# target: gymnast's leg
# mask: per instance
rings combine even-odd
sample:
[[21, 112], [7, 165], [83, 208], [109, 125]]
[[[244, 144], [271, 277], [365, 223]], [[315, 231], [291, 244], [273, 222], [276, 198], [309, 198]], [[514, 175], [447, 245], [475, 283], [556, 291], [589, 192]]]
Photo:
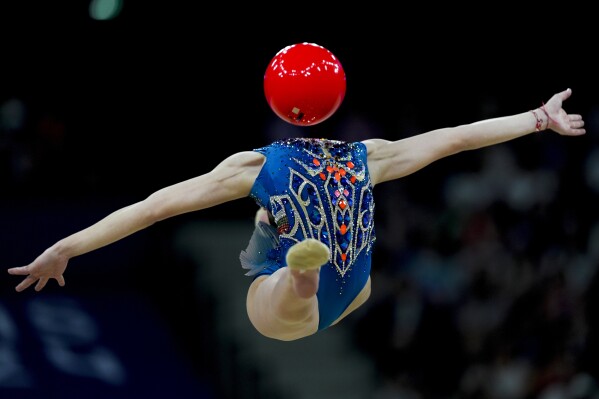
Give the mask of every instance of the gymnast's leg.
[[248, 291], [246, 304], [249, 317], [255, 328], [262, 334], [268, 337], [286, 341], [294, 340], [311, 335], [317, 331], [319, 319], [317, 298], [316, 293], [318, 289], [320, 267], [329, 260], [329, 247], [314, 239], [307, 239], [291, 247], [286, 257], [287, 266], [279, 269], [271, 275], [259, 276], [252, 283]]

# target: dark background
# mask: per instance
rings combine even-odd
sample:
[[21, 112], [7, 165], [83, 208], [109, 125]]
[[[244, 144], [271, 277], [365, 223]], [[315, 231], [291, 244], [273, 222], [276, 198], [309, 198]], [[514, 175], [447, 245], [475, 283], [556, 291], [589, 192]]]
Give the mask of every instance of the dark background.
[[378, 135], [396, 139], [412, 133], [399, 130], [404, 120], [416, 121], [423, 130], [472, 121], [479, 114], [482, 100], [492, 98], [502, 112], [520, 111], [537, 106], [555, 92], [571, 86], [575, 94], [568, 107], [587, 113], [595, 96], [593, 27], [583, 21], [585, 10], [578, 10], [576, 18], [544, 17], [544, 13], [531, 14], [499, 9], [466, 18], [454, 7], [427, 12], [427, 5], [398, 13], [395, 19], [386, 8], [364, 7], [356, 10], [330, 5], [299, 8], [276, 6], [267, 12], [248, 5], [203, 7], [189, 2], [127, 2], [116, 19], [98, 22], [88, 17], [88, 2], [10, 2], [3, 13], [3, 99], [20, 98], [27, 107], [28, 134], [34, 140], [37, 168], [30, 172], [22, 186], [11, 187], [10, 195], [40, 194], [50, 198], [143, 195], [165, 185], [205, 172], [228, 154], [265, 144], [269, 138], [265, 133], [273, 115], [264, 100], [262, 79], [267, 63], [285, 45], [304, 41], [315, 42], [332, 50], [343, 63], [348, 83], [346, 98], [339, 112], [327, 123], [298, 133], [316, 136], [373, 135], [368, 132], [340, 132], [338, 125], [350, 116], [365, 116], [379, 127]]
[[[580, 138], [564, 138], [547, 131], [505, 144], [522, 170], [549, 168], [560, 183], [558, 194], [542, 209], [515, 210], [498, 200], [482, 210], [501, 233], [512, 231], [508, 221], [527, 219], [537, 235], [535, 241], [520, 252], [508, 245], [514, 258], [541, 263], [543, 246], [568, 241], [568, 253], [591, 254], [588, 240], [596, 221], [596, 190], [587, 182], [593, 171], [587, 162], [597, 147], [597, 73], [595, 57], [597, 38], [590, 10], [567, 4], [565, 9], [530, 10], [489, 5], [483, 10], [425, 3], [391, 7], [360, 4], [359, 8], [338, 3], [289, 5], [283, 4], [126, 1], [117, 17], [103, 22], [89, 18], [89, 2], [5, 1], [0, 9], [0, 104], [4, 112], [0, 129], [0, 263], [6, 268], [27, 263], [55, 241], [90, 224], [118, 208], [140, 200], [164, 186], [205, 173], [230, 154], [263, 146], [276, 137], [299, 135], [357, 140], [372, 137], [398, 139], [428, 130], [536, 108], [556, 92], [571, 86], [574, 94], [564, 107], [585, 117], [588, 134]], [[106, 331], [114, 331], [114, 341], [103, 342], [116, 350], [147, 330], [175, 334], [173, 348], [153, 357], [157, 363], [182, 352], [180, 363], [198, 374], [163, 373], [164, 384], [190, 386], [181, 397], [218, 396], [219, 385], [211, 381], [205, 345], [190, 345], [192, 336], [209, 339], [209, 334], [199, 332], [171, 306], [187, 299], [177, 283], [189, 265], [163, 269], [172, 253], [160, 244], [186, 222], [197, 220], [251, 220], [256, 206], [248, 198], [168, 221], [80, 259], [73, 259], [67, 274], [68, 289], [57, 289], [51, 281], [44, 295], [77, 295]], [[447, 158], [390, 188], [381, 188], [380, 236], [402, 226], [404, 245], [381, 237], [380, 272], [401, 287], [405, 270], [392, 266], [431, 242], [448, 258], [466, 241], [450, 241], [439, 226], [445, 203], [443, 187], [454, 174], [482, 171], [486, 151]], [[308, 128], [296, 128], [276, 118], [264, 100], [263, 75], [269, 60], [284, 46], [305, 41], [317, 43], [331, 50], [341, 61], [347, 77], [347, 93], [341, 108], [328, 121]], [[43, 390], [61, 395], [47, 374], [61, 376], [50, 363], [34, 361], [37, 348], [16, 340], [12, 327], [44, 343], [33, 316], [23, 317], [24, 309], [36, 302], [37, 294], [12, 292], [19, 280], [8, 276], [0, 280], [5, 321], [2, 330], [3, 345], [23, 357], [22, 369], [33, 375], [45, 375], [34, 388], [6, 388], [15, 397], [32, 397]], [[360, 325], [385, 326], [388, 319], [383, 310], [356, 322], [356, 342], [389, 376], [412, 375], [408, 366], [390, 366], [378, 356], [390, 348], [373, 348]], [[430, 224], [406, 233], [408, 203], [431, 211]], [[117, 332], [140, 297], [147, 315], [126, 334]], [[457, 391], [451, 383], [437, 385], [438, 391], [412, 377], [410, 385], [420, 387], [423, 398]], [[132, 345], [123, 357], [133, 371], [148, 349]], [[424, 337], [398, 356], [412, 359], [429, 341]], [[432, 306], [440, 321], [457, 310]], [[586, 360], [577, 366], [586, 372], [596, 372], [596, 365]], [[467, 370], [468, 356], [460, 357], [456, 370]], [[110, 291], [106, 305], [97, 307], [98, 296]], [[102, 385], [98, 392], [114, 396], [116, 391]], [[134, 393], [142, 384], [133, 379], [128, 389]], [[118, 316], [102, 312], [111, 307], [120, 308]], [[6, 354], [2, 364], [19, 364]], [[582, 317], [593, 333], [594, 320]], [[592, 339], [582, 352], [593, 353]], [[119, 301], [122, 295], [137, 299]], [[194, 291], [191, 282], [182, 288]]]
[[3, 99], [20, 98], [27, 106], [27, 121], [38, 168], [22, 178], [27, 180], [6, 192], [14, 195], [40, 194], [49, 198], [145, 195], [162, 186], [205, 172], [228, 154], [267, 143], [266, 127], [273, 115], [264, 100], [262, 78], [267, 64], [277, 51], [291, 43], [311, 41], [329, 48], [341, 60], [347, 75], [348, 88], [343, 106], [328, 123], [297, 133], [319, 136], [371, 136], [372, 132], [340, 131], [339, 124], [350, 116], [365, 116], [380, 129], [375, 133], [386, 138], [399, 138], [412, 133], [400, 129], [405, 120], [417, 122], [422, 130], [468, 122], [479, 115], [482, 100], [492, 97], [502, 112], [522, 111], [538, 105], [556, 91], [572, 86], [575, 94], [568, 107], [587, 113], [595, 92], [592, 27], [578, 20], [585, 10], [578, 10], [576, 18], [558, 18], [498, 9], [465, 18], [454, 6], [429, 12], [426, 5], [398, 13], [396, 19], [387, 8], [362, 7], [358, 10], [329, 5], [299, 8], [279, 6], [260, 11], [249, 5], [204, 7], [189, 2], [126, 2], [118, 18], [106, 22], [89, 19], [87, 2], [9, 2], [13, 9], [3, 12]]

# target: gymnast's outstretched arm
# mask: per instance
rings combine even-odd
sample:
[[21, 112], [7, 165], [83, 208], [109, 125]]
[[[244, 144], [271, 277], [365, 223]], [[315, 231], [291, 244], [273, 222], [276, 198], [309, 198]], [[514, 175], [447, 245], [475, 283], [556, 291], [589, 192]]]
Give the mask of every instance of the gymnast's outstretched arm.
[[463, 151], [477, 149], [515, 139], [531, 133], [550, 129], [561, 135], [568, 136], [579, 136], [585, 134], [584, 123], [582, 116], [578, 114], [568, 114], [562, 107], [563, 102], [573, 94], [570, 88], [553, 95], [547, 103], [536, 109], [512, 115], [484, 120], [454, 127], [438, 129], [396, 141], [377, 139], [364, 141], [368, 149], [368, 166], [373, 184], [396, 179], [411, 174], [437, 160]]
[[27, 265], [8, 269], [8, 274], [26, 276], [15, 288], [19, 293], [35, 283], [35, 291], [41, 291], [50, 279], [55, 278], [60, 286], [65, 286], [64, 273], [70, 259], [108, 245], [150, 226], [157, 222], [174, 216], [215, 206], [222, 203], [247, 196], [264, 160], [263, 155], [250, 151], [235, 154], [225, 159], [212, 170], [207, 173], [158, 190], [141, 201], [119, 209], [92, 225], [60, 240], [48, 248], [33, 261]]

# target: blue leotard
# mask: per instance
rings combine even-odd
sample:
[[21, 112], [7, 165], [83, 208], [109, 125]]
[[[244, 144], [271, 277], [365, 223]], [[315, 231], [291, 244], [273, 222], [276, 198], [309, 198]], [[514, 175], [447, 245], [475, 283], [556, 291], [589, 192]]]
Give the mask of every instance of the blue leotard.
[[261, 262], [253, 262], [251, 275], [257, 276], [272, 273], [285, 265], [285, 256], [290, 247], [308, 237], [318, 239], [329, 247], [331, 255], [329, 261], [321, 267], [319, 289], [317, 293], [319, 312], [319, 330], [329, 327], [345, 310], [365, 286], [371, 270], [371, 252], [375, 237], [373, 221], [374, 203], [366, 159], [367, 154], [365, 144], [358, 142], [351, 143], [322, 139], [297, 138], [277, 141], [267, 146], [254, 150], [265, 155], [266, 160], [252, 188], [250, 195], [258, 205], [267, 209], [274, 216], [275, 226], [270, 227], [262, 222], [259, 227], [264, 231], [271, 229], [272, 245], [269, 251], [254, 250], [254, 252], [266, 252]]

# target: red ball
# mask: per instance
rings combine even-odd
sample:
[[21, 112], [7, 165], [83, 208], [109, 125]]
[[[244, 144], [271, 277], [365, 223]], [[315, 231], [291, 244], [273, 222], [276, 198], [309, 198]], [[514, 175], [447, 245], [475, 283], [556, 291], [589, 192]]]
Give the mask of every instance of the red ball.
[[264, 77], [264, 90], [267, 102], [276, 115], [285, 121], [295, 125], [302, 126], [314, 125], [324, 121], [334, 114], [340, 106], [345, 96], [346, 90], [346, 78], [344, 70], [339, 60], [327, 49], [317, 44], [304, 42], [288, 46], [279, 51], [273, 58], [267, 68]]

